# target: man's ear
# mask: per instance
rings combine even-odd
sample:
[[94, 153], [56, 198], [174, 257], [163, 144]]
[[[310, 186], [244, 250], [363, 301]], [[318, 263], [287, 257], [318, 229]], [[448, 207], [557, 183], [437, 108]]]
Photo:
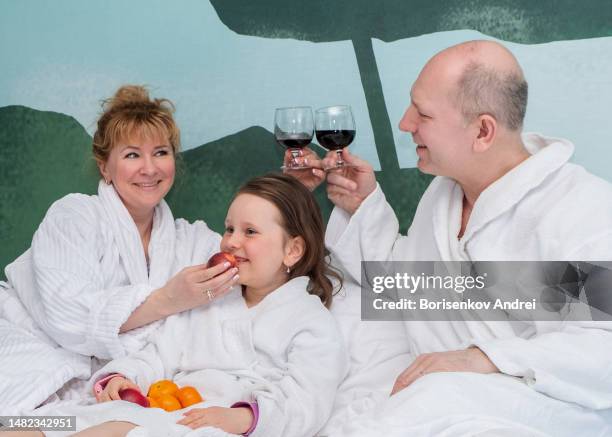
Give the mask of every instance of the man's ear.
[[300, 236], [290, 238], [286, 245], [285, 256], [283, 262], [287, 267], [292, 268], [303, 256], [305, 252], [305, 240]]
[[476, 153], [480, 153], [485, 152], [492, 146], [497, 134], [497, 122], [495, 118], [488, 114], [481, 114], [476, 120], [477, 135], [473, 144], [473, 151]]

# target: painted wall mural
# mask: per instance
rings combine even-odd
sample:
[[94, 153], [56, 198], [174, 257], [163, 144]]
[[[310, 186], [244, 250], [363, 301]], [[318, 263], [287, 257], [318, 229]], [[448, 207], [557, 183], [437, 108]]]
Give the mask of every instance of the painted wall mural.
[[[308, 2], [269, 0], [184, 0], [172, 3], [159, 0], [85, 2], [78, 0], [5, 0], [0, 3], [0, 55], [3, 63], [0, 75], [0, 266], [6, 265], [28, 247], [33, 233], [51, 202], [69, 192], [94, 193], [97, 175], [90, 157], [90, 145], [100, 101], [123, 83], [148, 84], [154, 95], [168, 97], [175, 103], [183, 141], [182, 172], [168, 200], [177, 216], [205, 219], [213, 228], [220, 230], [230, 197], [241, 182], [259, 173], [279, 169], [283, 152], [271, 135], [274, 109], [281, 106], [351, 104], [358, 131], [350, 150], [374, 163], [378, 178], [406, 230], [419, 198], [431, 179], [415, 170], [416, 156], [411, 138], [396, 127], [408, 103], [410, 87], [426, 60], [442, 48], [469, 39], [484, 38], [503, 41], [518, 57], [531, 87], [525, 129], [570, 139], [577, 145], [574, 161], [612, 182], [612, 146], [609, 108], [612, 97], [612, 2], [603, 0], [578, 3], [568, 0], [527, 1], [523, 0], [412, 0], [315, 0]], [[327, 216], [331, 208], [322, 190], [316, 193]]]

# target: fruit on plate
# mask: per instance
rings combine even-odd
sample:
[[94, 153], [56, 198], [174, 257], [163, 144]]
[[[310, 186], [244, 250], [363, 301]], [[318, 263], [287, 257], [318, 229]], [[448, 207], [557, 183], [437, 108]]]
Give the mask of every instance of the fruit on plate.
[[125, 388], [118, 392], [120, 398], [126, 401], [135, 403], [143, 407], [149, 407], [149, 400], [139, 391], [135, 389], [131, 388]]

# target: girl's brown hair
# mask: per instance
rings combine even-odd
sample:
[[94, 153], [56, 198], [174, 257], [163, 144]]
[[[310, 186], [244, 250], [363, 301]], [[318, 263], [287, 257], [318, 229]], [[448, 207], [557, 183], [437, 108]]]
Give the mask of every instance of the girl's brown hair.
[[324, 227], [320, 209], [312, 193], [301, 183], [296, 179], [290, 176], [282, 174], [271, 173], [266, 175], [252, 179], [240, 188], [234, 198], [241, 194], [251, 194], [272, 202], [279, 211], [283, 222], [281, 224], [290, 237], [302, 237], [305, 242], [305, 249], [302, 258], [291, 268], [289, 279], [300, 276], [308, 276], [310, 280], [308, 292], [319, 297], [325, 306], [329, 308], [331, 304], [334, 291], [334, 287], [330, 277], [336, 279], [338, 283], [337, 290], [342, 287], [342, 276], [329, 265], [328, 254], [324, 244]]
[[174, 106], [167, 98], [151, 99], [146, 88], [138, 85], [124, 85], [118, 89], [114, 96], [102, 102], [102, 114], [97, 123], [97, 129], [93, 137], [93, 156], [98, 163], [107, 161], [112, 148], [120, 141], [125, 140], [136, 134], [142, 134], [149, 136], [156, 134], [167, 135], [176, 158], [180, 148], [180, 133], [173, 116]]

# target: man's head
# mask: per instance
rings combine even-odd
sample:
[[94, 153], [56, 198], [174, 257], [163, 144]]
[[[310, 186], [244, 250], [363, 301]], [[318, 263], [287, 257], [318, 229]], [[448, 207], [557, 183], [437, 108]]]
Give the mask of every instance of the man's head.
[[417, 151], [419, 158], [418, 166], [423, 172], [460, 179], [462, 172], [472, 171], [485, 155], [491, 154], [493, 145], [501, 142], [518, 147], [527, 101], [527, 85], [520, 67], [513, 55], [498, 43], [487, 41], [470, 41], [446, 49], [434, 56], [424, 67], [411, 90], [411, 103], [400, 123], [400, 129], [411, 133], [418, 146]]

